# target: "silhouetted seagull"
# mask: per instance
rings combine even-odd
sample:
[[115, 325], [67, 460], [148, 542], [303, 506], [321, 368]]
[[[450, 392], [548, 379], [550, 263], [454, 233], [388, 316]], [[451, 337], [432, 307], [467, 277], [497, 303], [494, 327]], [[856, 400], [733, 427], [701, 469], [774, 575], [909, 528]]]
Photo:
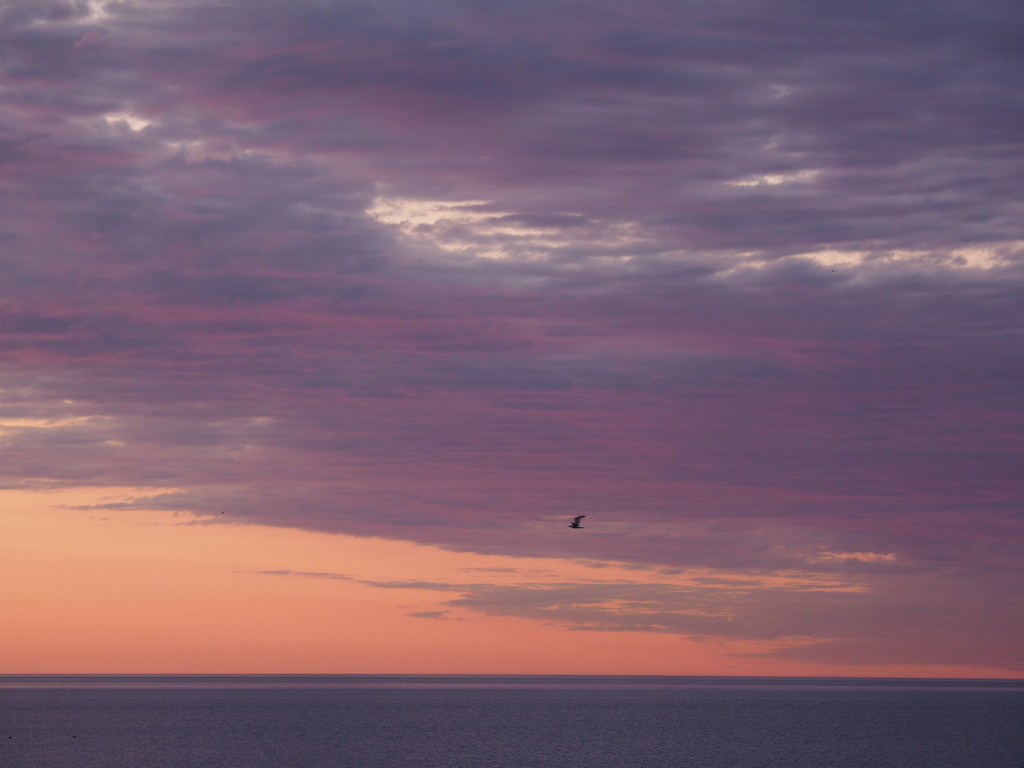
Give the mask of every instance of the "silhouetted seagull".
[[568, 527], [576, 529], [582, 528], [580, 521], [587, 515], [581, 515], [574, 518], [572, 523], [570, 523]]

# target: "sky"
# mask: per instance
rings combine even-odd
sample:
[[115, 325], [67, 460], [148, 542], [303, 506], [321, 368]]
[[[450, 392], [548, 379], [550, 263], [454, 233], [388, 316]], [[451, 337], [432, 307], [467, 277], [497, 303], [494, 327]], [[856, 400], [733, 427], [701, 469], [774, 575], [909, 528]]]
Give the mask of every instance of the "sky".
[[1021, 566], [1024, 488], [1024, 9], [1017, 0], [632, 0], [4, 0], [0, 5], [0, 581], [7, 626], [0, 637], [0, 672], [300, 672], [685, 674], [1019, 677], [1024, 673]]

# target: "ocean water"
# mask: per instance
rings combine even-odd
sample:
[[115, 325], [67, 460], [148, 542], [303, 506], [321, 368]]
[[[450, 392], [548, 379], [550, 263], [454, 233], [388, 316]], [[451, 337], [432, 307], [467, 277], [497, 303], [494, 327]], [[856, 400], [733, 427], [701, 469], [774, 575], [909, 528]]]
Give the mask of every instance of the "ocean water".
[[942, 681], [814, 679], [461, 676], [356, 676], [0, 676], [0, 765], [4, 768], [899, 768], [1024, 768], [1024, 681]]

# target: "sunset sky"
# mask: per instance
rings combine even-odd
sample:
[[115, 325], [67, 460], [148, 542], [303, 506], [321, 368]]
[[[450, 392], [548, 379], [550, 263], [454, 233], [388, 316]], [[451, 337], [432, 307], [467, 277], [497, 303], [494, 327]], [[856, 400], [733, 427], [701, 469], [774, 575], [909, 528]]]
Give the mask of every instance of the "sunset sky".
[[1006, 0], [0, 0], [0, 673], [185, 672], [303, 672], [1023, 676], [1024, 312], [1024, 4]]

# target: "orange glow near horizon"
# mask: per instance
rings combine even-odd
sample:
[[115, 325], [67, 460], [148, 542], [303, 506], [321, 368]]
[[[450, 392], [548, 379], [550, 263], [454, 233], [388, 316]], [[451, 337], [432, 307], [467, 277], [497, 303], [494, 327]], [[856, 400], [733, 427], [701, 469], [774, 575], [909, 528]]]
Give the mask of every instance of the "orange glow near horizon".
[[167, 512], [82, 510], [122, 494], [146, 494], [146, 489], [75, 489], [56, 492], [0, 491], [0, 572], [7, 623], [0, 641], [0, 673], [421, 673], [942, 676], [1004, 677], [995, 669], [912, 666], [848, 667], [757, 657], [778, 644], [727, 639], [701, 642], [669, 633], [629, 631], [580, 631], [538, 619], [493, 615], [445, 604], [455, 595], [436, 586], [468, 581], [503, 583], [656, 579], [651, 573], [615, 564], [591, 564], [553, 559], [503, 557], [451, 551], [411, 543], [206, 520]]

